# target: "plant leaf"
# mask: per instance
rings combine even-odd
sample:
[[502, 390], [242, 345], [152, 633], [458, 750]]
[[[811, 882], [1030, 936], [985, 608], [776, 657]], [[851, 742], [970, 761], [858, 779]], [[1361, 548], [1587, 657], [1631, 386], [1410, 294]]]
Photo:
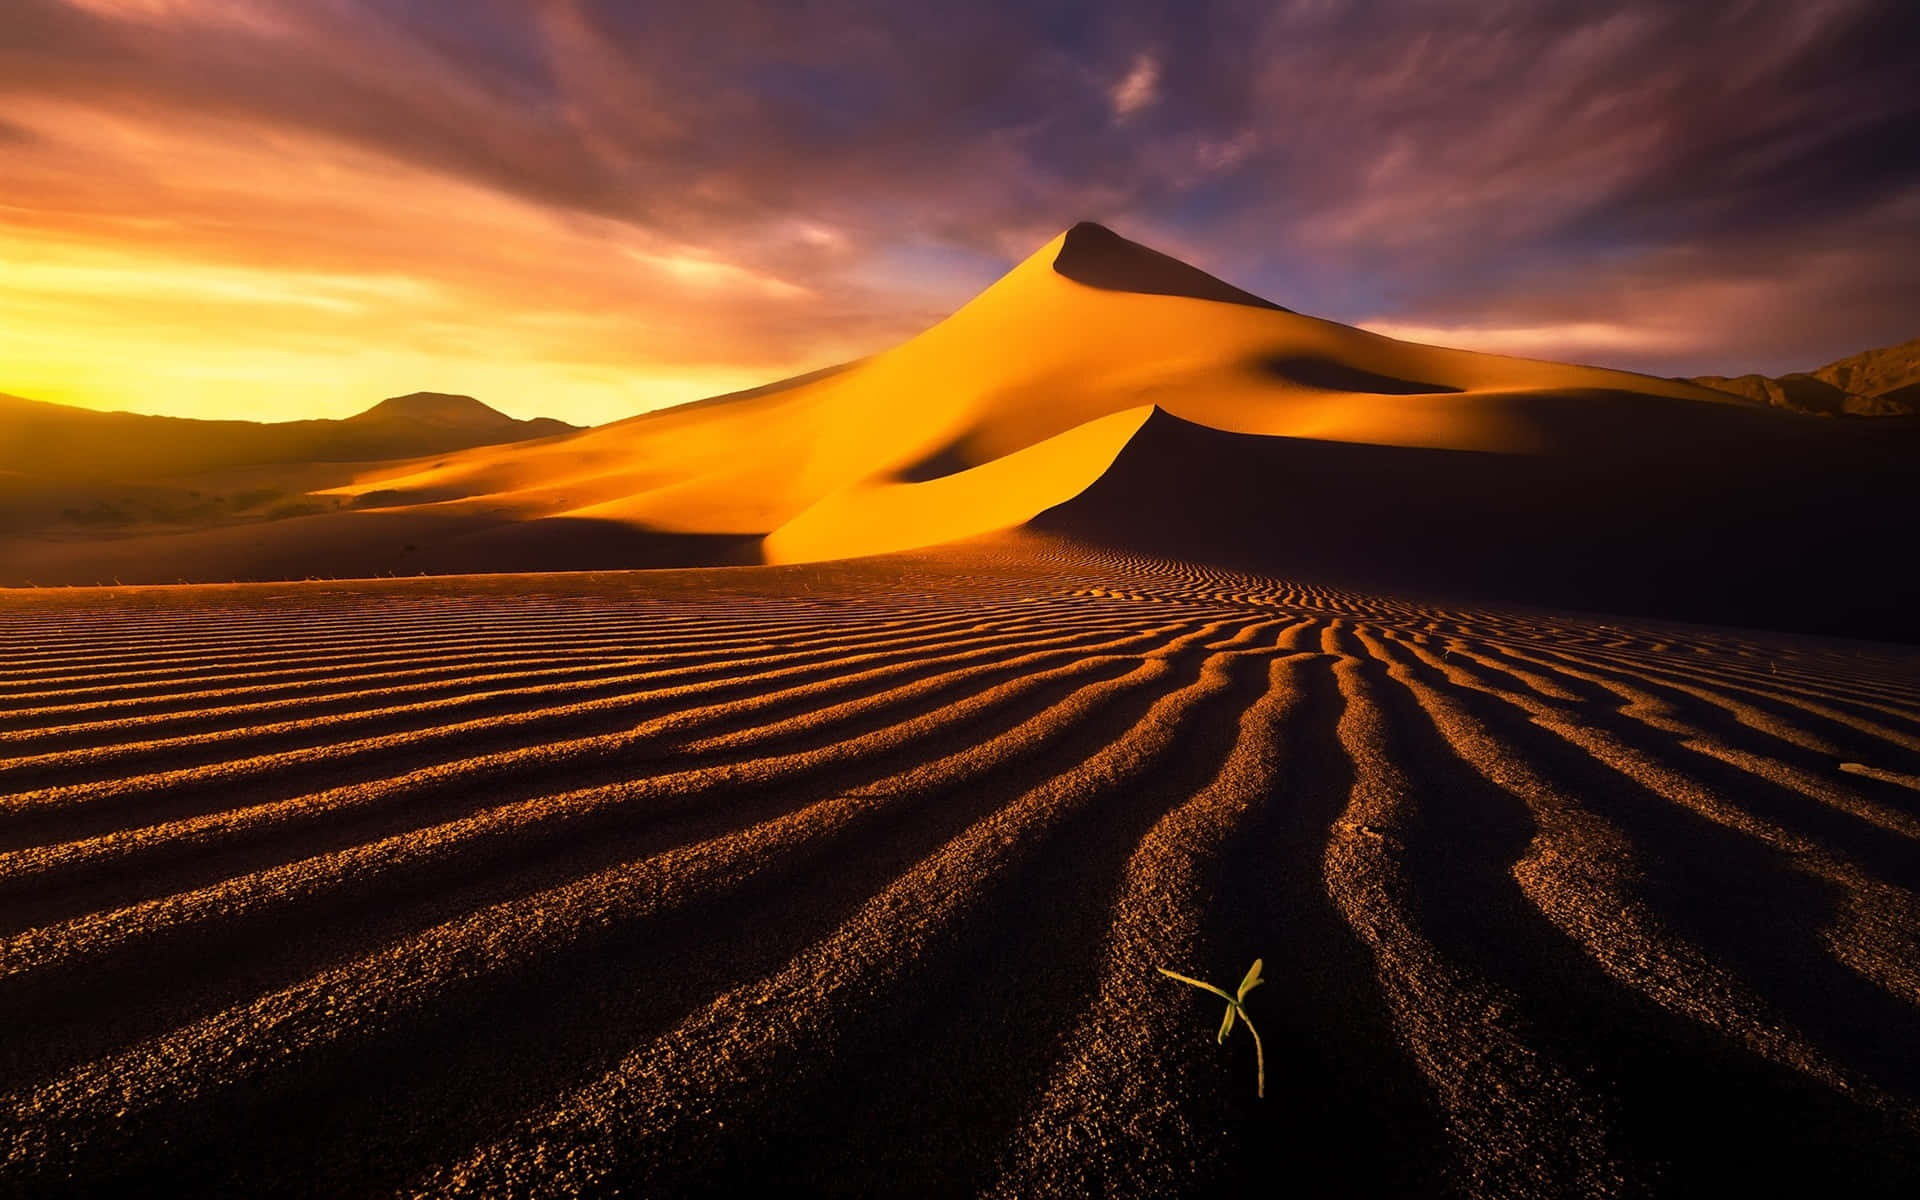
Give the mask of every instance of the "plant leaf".
[[1238, 997], [1242, 999], [1252, 990], [1263, 982], [1261, 976], [1263, 960], [1256, 958], [1247, 974], [1241, 983], [1238, 990]]
[[1179, 974], [1160, 966], [1157, 970], [1164, 975], [1179, 981], [1212, 993], [1227, 1001], [1230, 1005], [1236, 1002], [1236, 998], [1223, 990], [1209, 983]]
[[1245, 1022], [1256, 1047], [1257, 1095], [1264, 1098], [1264, 1048], [1256, 1028], [1242, 1005], [1245, 996], [1262, 982], [1262, 959], [1256, 959], [1239, 986], [1238, 998], [1205, 981], [1183, 975], [1163, 967], [1155, 967], [1162, 975], [1213, 994], [1226, 1001], [1227, 1006], [1216, 1039], [1221, 1045], [1231, 1032], [1237, 1018]]

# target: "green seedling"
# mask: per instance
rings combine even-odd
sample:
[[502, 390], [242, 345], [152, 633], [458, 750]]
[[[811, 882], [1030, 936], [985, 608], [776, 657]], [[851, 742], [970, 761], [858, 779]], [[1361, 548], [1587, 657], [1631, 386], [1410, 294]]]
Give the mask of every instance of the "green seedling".
[[1237, 994], [1231, 994], [1214, 985], [1179, 974], [1163, 967], [1158, 969], [1160, 973], [1178, 981], [1211, 993], [1225, 1000], [1227, 1005], [1216, 1040], [1220, 1045], [1233, 1028], [1236, 1017], [1245, 1022], [1255, 1041], [1258, 1078], [1258, 1096], [1264, 1098], [1264, 1052], [1260, 1037], [1244, 1006], [1245, 997], [1263, 982], [1261, 976], [1262, 960], [1256, 959], [1237, 990]]

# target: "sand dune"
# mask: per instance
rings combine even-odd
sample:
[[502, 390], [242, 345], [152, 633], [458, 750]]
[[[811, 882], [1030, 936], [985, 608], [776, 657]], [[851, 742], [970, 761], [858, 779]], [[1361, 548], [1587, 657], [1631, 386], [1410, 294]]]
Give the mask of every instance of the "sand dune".
[[[964, 474], [1097, 421], [1152, 404], [1190, 421], [1237, 433], [1503, 452], [1568, 446], [1555, 414], [1526, 403], [1532, 391], [1575, 388], [1627, 390], [1697, 403], [1729, 397], [1675, 381], [1411, 345], [1286, 311], [1094, 225], [1081, 225], [1054, 239], [943, 323], [902, 345], [831, 373], [700, 406], [645, 415], [551, 445], [470, 452], [433, 466], [374, 472], [339, 493], [382, 496], [387, 504], [483, 505], [529, 518], [564, 516], [622, 520], [665, 532], [764, 535], [773, 560], [822, 559], [932, 544], [1010, 524], [995, 494], [1012, 485], [1029, 498], [1065, 502], [1098, 475], [1098, 456], [1050, 453], [972, 480]], [[951, 478], [948, 502], [919, 520], [905, 514], [881, 537], [846, 495], [868, 487]], [[834, 542], [835, 511], [854, 521], [843, 544]], [[782, 536], [797, 521], [805, 536]]]
[[[843, 1194], [1148, 1195], [1332, 1178], [1343, 1192], [1527, 1196], [1800, 1191], [1911, 1196], [1920, 1172], [1920, 671], [1911, 650], [1492, 608], [1440, 607], [1028, 536], [857, 562], [690, 572], [19, 593], [0, 598], [0, 1191], [47, 1196], [161, 1186], [185, 1194], [702, 1195], [759, 1179]], [[1254, 1099], [1250, 1044], [1214, 1045], [1215, 1007], [1151, 971], [1162, 964], [1227, 981], [1259, 954], [1272, 981], [1251, 1000], [1267, 1041], [1269, 1098]]]
[[270, 538], [253, 527], [0, 535], [5, 583], [165, 582], [820, 561], [924, 547], [1038, 522], [1111, 547], [1470, 600], [1539, 603], [1905, 639], [1920, 580], [1913, 557], [1892, 552], [1920, 521], [1920, 500], [1909, 484], [1920, 428], [1842, 424], [1750, 407], [1688, 382], [1414, 345], [1288, 311], [1097, 226], [1081, 224], [1056, 238], [947, 320], [904, 344], [855, 363], [572, 435], [298, 477], [299, 504], [281, 507]]

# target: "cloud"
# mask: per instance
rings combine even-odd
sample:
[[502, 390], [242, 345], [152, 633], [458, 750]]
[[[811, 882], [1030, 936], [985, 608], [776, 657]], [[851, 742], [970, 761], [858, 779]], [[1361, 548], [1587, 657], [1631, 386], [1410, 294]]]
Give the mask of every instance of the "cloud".
[[1125, 119], [1154, 104], [1159, 97], [1160, 67], [1157, 58], [1145, 52], [1136, 56], [1128, 73], [1108, 94], [1114, 116], [1119, 119]]
[[1597, 357], [1617, 357], [1622, 350], [1637, 354], [1659, 354], [1694, 349], [1697, 343], [1689, 332], [1660, 326], [1636, 326], [1600, 321], [1578, 321], [1564, 323], [1498, 327], [1467, 325], [1413, 325], [1390, 322], [1362, 322], [1361, 327], [1399, 340], [1507, 355], [1577, 361]]
[[1598, 362], [1663, 375], [1766, 373], [1806, 370], [1864, 348], [1892, 344], [1920, 334], [1920, 281], [1906, 265], [1920, 258], [1920, 186], [1823, 230], [1811, 231], [1784, 246], [1766, 231], [1640, 248], [1590, 263], [1575, 276], [1550, 260], [1482, 284], [1460, 283], [1404, 304], [1402, 316], [1374, 316], [1359, 323], [1391, 336], [1539, 357]]
[[[373, 362], [378, 342], [486, 397], [595, 420], [724, 376], [747, 382], [872, 351], [931, 322], [1073, 220], [1099, 218], [1303, 312], [1675, 373], [1807, 365], [1915, 332], [1916, 288], [1897, 268], [1916, 259], [1920, 95], [1908, 85], [1920, 8], [1897, 0], [1822, 0], [1763, 18], [1739, 0], [1393, 4], [1363, 0], [1264, 5], [1117, 0], [1097, 8], [1004, 1], [910, 9], [876, 0], [542, 0], [328, 0], [9, 0], [0, 32], [0, 269], [29, 264], [7, 280], [7, 390], [100, 402], [258, 409], [244, 388], [181, 383], [193, 361], [293, 355], [310, 365], [274, 394], [288, 406], [347, 406], [374, 367], [327, 382], [327, 363]], [[138, 307], [105, 285], [113, 273], [141, 282]], [[515, 395], [489, 393], [479, 360]]]

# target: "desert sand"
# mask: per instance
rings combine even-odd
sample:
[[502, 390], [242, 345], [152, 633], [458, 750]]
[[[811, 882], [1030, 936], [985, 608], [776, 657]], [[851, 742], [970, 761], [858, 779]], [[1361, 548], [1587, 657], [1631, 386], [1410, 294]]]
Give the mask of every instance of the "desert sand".
[[[1912, 1196], [1920, 1185], [1920, 654], [1914, 648], [1912, 433], [1756, 407], [1684, 382], [1411, 345], [1290, 312], [1093, 226], [1075, 226], [943, 324], [888, 352], [796, 380], [577, 433], [378, 463], [256, 465], [337, 509], [205, 528], [1, 538], [7, 572], [65, 581], [414, 576], [0, 590], [0, 1192], [25, 1195], [837, 1195], [1142, 1196], [1261, 1193], [1502, 1197], [1822, 1194]], [[1244, 1033], [1216, 1045], [1219, 1003], [1156, 973], [1161, 966], [1231, 987], [1258, 956], [1269, 982], [1247, 1000], [1267, 1048], [1264, 1100]]]
[[[1032, 534], [852, 563], [671, 572], [6, 593], [0, 803], [1, 1182], [20, 1195], [158, 1188], [184, 1194], [685, 1195], [759, 1182], [840, 1194], [1169, 1195], [1235, 1182], [1354, 1194], [1569, 1195], [1739, 1193], [1909, 1194], [1920, 1177], [1920, 668], [1911, 650], [1509, 610], [1438, 607], [1148, 559]], [[1214, 1044], [1218, 1004], [1153, 972], [1160, 964], [1230, 985], [1258, 955], [1271, 982], [1249, 998], [1267, 1047], [1268, 1098], [1255, 1099], [1251, 1044]]]

